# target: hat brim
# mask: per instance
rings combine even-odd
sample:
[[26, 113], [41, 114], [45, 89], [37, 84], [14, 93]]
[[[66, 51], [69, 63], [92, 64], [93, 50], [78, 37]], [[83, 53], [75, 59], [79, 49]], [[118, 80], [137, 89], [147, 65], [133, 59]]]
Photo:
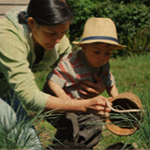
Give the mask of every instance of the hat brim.
[[121, 45], [115, 42], [114, 42], [107, 40], [100, 40], [102, 41], [98, 40], [93, 40], [95, 41], [91, 40], [87, 40], [89, 41], [77, 42], [79, 41], [73, 41], [72, 43], [78, 46], [80, 46], [84, 44], [98, 43], [103, 43], [110, 44], [115, 46], [114, 50], [117, 50], [122, 49], [126, 47], [126, 45]]

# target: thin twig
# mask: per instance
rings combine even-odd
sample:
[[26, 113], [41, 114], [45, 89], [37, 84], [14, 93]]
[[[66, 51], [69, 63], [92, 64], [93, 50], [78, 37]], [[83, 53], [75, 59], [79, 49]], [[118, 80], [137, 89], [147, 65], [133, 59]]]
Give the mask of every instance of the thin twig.
[[123, 110], [119, 110], [112, 107], [111, 106], [108, 101], [107, 99], [106, 102], [109, 108], [115, 112], [123, 113], [132, 112], [141, 112], [143, 110], [139, 109], [135, 109]]

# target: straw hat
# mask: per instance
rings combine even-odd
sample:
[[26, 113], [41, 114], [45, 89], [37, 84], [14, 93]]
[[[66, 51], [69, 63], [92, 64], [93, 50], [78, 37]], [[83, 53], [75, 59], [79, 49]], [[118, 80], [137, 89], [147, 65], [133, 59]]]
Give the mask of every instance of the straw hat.
[[81, 44], [86, 44], [100, 42], [109, 44], [116, 45], [115, 50], [124, 48], [125, 47], [127, 46], [118, 44], [118, 39], [117, 34], [116, 27], [113, 21], [109, 18], [94, 18], [96, 17], [88, 19], [86, 23], [85, 24], [84, 30], [80, 42], [74, 41], [73, 40], [73, 44], [75, 44], [79, 46], [83, 45]]

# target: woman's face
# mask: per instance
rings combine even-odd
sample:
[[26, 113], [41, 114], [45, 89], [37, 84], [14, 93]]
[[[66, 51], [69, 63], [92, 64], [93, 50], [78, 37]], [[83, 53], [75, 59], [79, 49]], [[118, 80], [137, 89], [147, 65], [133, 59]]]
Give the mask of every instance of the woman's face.
[[44, 49], [49, 50], [53, 49], [56, 44], [60, 42], [61, 39], [68, 30], [69, 29], [70, 21], [67, 22], [63, 24], [54, 25], [54, 26], [38, 25], [32, 17], [31, 19], [33, 20], [29, 20], [28, 23], [31, 29], [31, 30], [33, 37], [35, 48], [37, 45], [41, 45]]

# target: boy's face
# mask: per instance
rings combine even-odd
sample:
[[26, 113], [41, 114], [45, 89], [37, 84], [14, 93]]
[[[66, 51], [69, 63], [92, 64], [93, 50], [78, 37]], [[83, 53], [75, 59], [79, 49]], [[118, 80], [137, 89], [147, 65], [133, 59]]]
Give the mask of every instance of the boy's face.
[[85, 56], [87, 61], [90, 65], [90, 66], [95, 67], [100, 67], [108, 62], [110, 58], [115, 46], [113, 45], [108, 44], [104, 43], [93, 43], [91, 44], [84, 44], [81, 46], [83, 51], [85, 52]]

